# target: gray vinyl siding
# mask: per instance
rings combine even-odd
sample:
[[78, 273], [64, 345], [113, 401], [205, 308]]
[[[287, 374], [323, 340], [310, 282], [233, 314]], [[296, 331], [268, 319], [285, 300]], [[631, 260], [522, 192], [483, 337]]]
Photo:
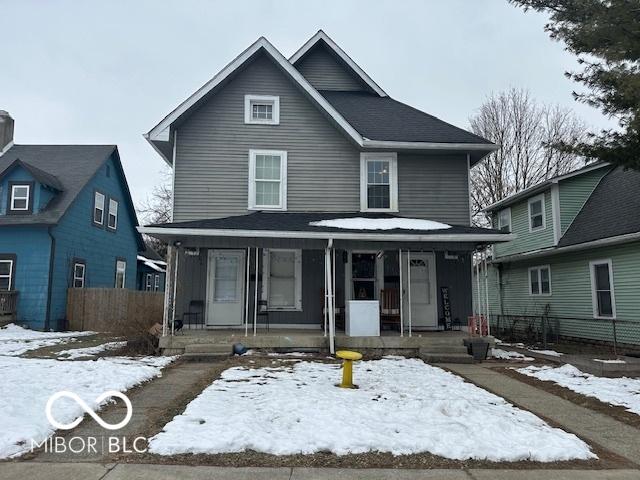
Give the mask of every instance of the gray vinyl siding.
[[404, 216], [423, 218], [458, 225], [469, 225], [470, 220], [467, 159], [465, 155], [445, 155], [429, 156], [417, 154], [398, 154], [398, 193], [399, 213]]
[[324, 47], [318, 47], [309, 53], [295, 65], [298, 70], [316, 89], [323, 90], [354, 91], [370, 90], [349, 68], [342, 64]]
[[[358, 211], [359, 207], [359, 152], [318, 110], [269, 59], [262, 55], [243, 70], [226, 86], [206, 102], [178, 128], [175, 173], [175, 193], [174, 222], [246, 214], [248, 205], [248, 154], [250, 149], [286, 150], [288, 154], [288, 210]], [[249, 125], [244, 123], [244, 94], [275, 95], [280, 96], [280, 125]]]

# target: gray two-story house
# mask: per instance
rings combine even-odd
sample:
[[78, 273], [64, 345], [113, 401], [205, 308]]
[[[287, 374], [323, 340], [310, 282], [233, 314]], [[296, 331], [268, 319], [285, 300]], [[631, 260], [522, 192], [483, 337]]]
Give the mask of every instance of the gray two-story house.
[[145, 137], [173, 170], [174, 197], [172, 223], [142, 227], [143, 232], [168, 242], [170, 246], [165, 333], [177, 318], [187, 327], [236, 328], [254, 332], [281, 327], [326, 331], [332, 345], [335, 332], [344, 328], [348, 335], [409, 335], [415, 331], [442, 330], [464, 324], [472, 313], [472, 252], [479, 246], [513, 238], [507, 233], [470, 226], [469, 169], [497, 147], [488, 141], [392, 98], [321, 30], [287, 60], [266, 38], [260, 38], [156, 125]]

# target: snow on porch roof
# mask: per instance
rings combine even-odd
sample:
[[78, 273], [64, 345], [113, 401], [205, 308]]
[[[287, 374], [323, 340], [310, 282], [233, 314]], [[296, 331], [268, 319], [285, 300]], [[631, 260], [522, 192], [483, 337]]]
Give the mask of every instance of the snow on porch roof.
[[194, 236], [264, 237], [367, 240], [388, 241], [445, 241], [468, 242], [495, 242], [512, 240], [515, 236], [493, 229], [456, 225], [449, 225], [422, 219], [413, 219], [382, 213], [365, 213], [361, 212], [347, 213], [301, 212], [255, 212], [250, 214], [230, 217], [153, 225], [139, 228], [141, 232], [156, 236]]

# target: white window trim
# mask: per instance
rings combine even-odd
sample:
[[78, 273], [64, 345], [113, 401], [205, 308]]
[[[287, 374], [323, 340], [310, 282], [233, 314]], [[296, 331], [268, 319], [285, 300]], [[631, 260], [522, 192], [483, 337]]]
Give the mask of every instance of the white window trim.
[[261, 296], [262, 300], [268, 302], [269, 296], [270, 262], [270, 251], [294, 252], [295, 256], [295, 269], [294, 273], [295, 285], [295, 307], [272, 307], [268, 305], [268, 311], [302, 311], [302, 250], [298, 249], [265, 249], [263, 251], [262, 261], [263, 265], [261, 283], [262, 281], [262, 291]]
[[160, 276], [159, 274], [155, 274], [154, 281], [154, 291], [159, 291], [160, 281]]
[[[279, 125], [279, 96], [255, 95], [248, 94], [244, 96], [244, 120], [245, 124], [272, 125]], [[254, 119], [252, 116], [252, 111], [251, 104], [255, 102], [257, 103], [261, 102], [272, 105], [272, 120], [264, 119]]]
[[[116, 230], [117, 229], [118, 219], [118, 213], [119, 203], [117, 200], [110, 198], [109, 201], [109, 205], [107, 219], [107, 227], [112, 230]], [[115, 220], [114, 226], [110, 226], [110, 217], [113, 216]], [[112, 205], [115, 204], [115, 212], [112, 212]]]
[[499, 230], [500, 230], [504, 227], [503, 226], [500, 220], [502, 216], [500, 216], [502, 212], [507, 212], [508, 216], [508, 220], [509, 232], [511, 232], [512, 228], [512, 218], [511, 209], [510, 207], [506, 207], [506, 208], [499, 210], [497, 216], [497, 225]]
[[[398, 184], [397, 161], [397, 152], [362, 152], [360, 155], [360, 212], [398, 212]], [[374, 208], [368, 208], [367, 187], [368, 183], [367, 172], [367, 161], [386, 160], [390, 162], [389, 180], [390, 184], [390, 208], [386, 209]]]
[[[249, 150], [249, 166], [248, 205], [248, 210], [271, 210], [286, 211], [287, 207], [287, 152], [274, 150], [252, 150]], [[278, 206], [264, 205], [256, 205], [256, 190], [255, 165], [256, 155], [275, 155], [280, 156], [281, 160], [280, 173], [280, 203]]]
[[[593, 316], [594, 319], [604, 319], [609, 320], [617, 318], [614, 286], [613, 267], [611, 259], [602, 259], [600, 260], [589, 261], [589, 265], [591, 281], [592, 306]], [[608, 265], [612, 310], [612, 316], [600, 316], [598, 310], [598, 303], [596, 287], [596, 283], [595, 266], [604, 264]]]
[[145, 291], [152, 291], [153, 281], [153, 274], [148, 273], [146, 274], [145, 275]]
[[[1, 261], [0, 259], [0, 263], [9, 263], [9, 272], [8, 277], [9, 281], [8, 286], [8, 291], [12, 291], [13, 285], [12, 281], [13, 277], [14, 260], [10, 259], [2, 259]], [[2, 275], [2, 278], [6, 278], [6, 275]]]
[[[528, 276], [527, 278], [529, 293], [530, 296], [541, 297], [547, 297], [552, 296], [552, 274], [551, 270], [550, 265], [541, 265], [530, 267], [528, 270]], [[542, 283], [541, 270], [547, 269], [549, 273], [549, 293], [542, 293]], [[531, 276], [531, 271], [536, 271], [537, 273], [539, 289], [539, 293], [535, 293], [532, 291]]]
[[[115, 288], [126, 288], [126, 270], [127, 262], [123, 260], [116, 260], [116, 267], [114, 285], [115, 283]], [[117, 282], [118, 276], [118, 266], [121, 262], [124, 266], [124, 267], [122, 271], [122, 286], [118, 286]]]
[[[10, 211], [29, 211], [30, 198], [31, 192], [31, 186], [28, 184], [16, 184], [12, 186], [11, 196]], [[26, 197], [22, 196], [16, 196], [15, 191], [19, 188], [26, 188], [27, 190]], [[25, 200], [25, 208], [15, 208], [15, 200]]]
[[[546, 229], [546, 217], [545, 194], [543, 193], [532, 197], [528, 201], [528, 218], [529, 232], [534, 232], [541, 231]], [[541, 227], [533, 228], [531, 219], [532, 215], [531, 208], [531, 204], [541, 200], [542, 225]]]
[[[103, 225], [104, 223], [105, 203], [106, 197], [102, 192], [94, 191], [94, 204], [92, 214], [92, 219], [95, 225]], [[95, 218], [95, 213], [96, 209], [100, 210], [101, 214], [100, 222], [97, 222]], [[101, 197], [101, 206], [102, 207], [98, 208], [98, 203], [97, 201], [98, 197]]]
[[[85, 286], [86, 268], [86, 264], [78, 262], [74, 262], [73, 267], [73, 288], [84, 288]], [[77, 278], [76, 273], [76, 268], [79, 266], [83, 267], [82, 268], [82, 276]], [[80, 287], [76, 287], [76, 280], [80, 280], [81, 281], [81, 285]]]

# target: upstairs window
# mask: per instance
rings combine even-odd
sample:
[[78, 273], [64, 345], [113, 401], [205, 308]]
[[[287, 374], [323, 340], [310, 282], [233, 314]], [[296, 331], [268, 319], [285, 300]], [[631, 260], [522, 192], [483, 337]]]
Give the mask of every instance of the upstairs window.
[[532, 198], [528, 202], [529, 224], [529, 228], [530, 232], [546, 229], [546, 220], [544, 194], [542, 194]]
[[258, 210], [286, 210], [286, 182], [287, 160], [287, 152], [283, 151], [259, 150], [251, 150], [249, 162], [249, 209]]
[[113, 199], [109, 199], [108, 224], [107, 222], [107, 227], [113, 230], [117, 229], [118, 211], [118, 202]]
[[14, 257], [10, 255], [6, 255], [4, 256], [0, 256], [0, 291], [9, 291], [14, 288], [13, 283], [15, 264]]
[[127, 262], [123, 260], [119, 259], [116, 262], [115, 284], [115, 288], [125, 288], [126, 263]]
[[529, 269], [529, 284], [530, 288], [529, 291], [530, 295], [551, 295], [551, 285], [550, 266], [545, 266], [533, 267]]
[[9, 208], [10, 212], [21, 213], [30, 213], [32, 204], [30, 197], [31, 193], [31, 184], [12, 184], [11, 187]]
[[612, 263], [610, 259], [602, 260], [590, 262], [592, 294], [593, 314], [595, 318], [615, 318], [616, 316]]
[[105, 195], [101, 193], [96, 191], [94, 195], [93, 222], [98, 225], [103, 225], [104, 221], [105, 197]]
[[511, 208], [506, 208], [499, 211], [497, 215], [497, 228], [504, 232], [511, 232]]
[[86, 264], [80, 261], [75, 261], [73, 268], [73, 288], [84, 288], [85, 284]]
[[279, 96], [250, 95], [245, 95], [245, 110], [244, 115], [246, 124], [254, 124], [279, 125]]
[[394, 153], [363, 153], [361, 156], [361, 211], [397, 211], [397, 155]]

